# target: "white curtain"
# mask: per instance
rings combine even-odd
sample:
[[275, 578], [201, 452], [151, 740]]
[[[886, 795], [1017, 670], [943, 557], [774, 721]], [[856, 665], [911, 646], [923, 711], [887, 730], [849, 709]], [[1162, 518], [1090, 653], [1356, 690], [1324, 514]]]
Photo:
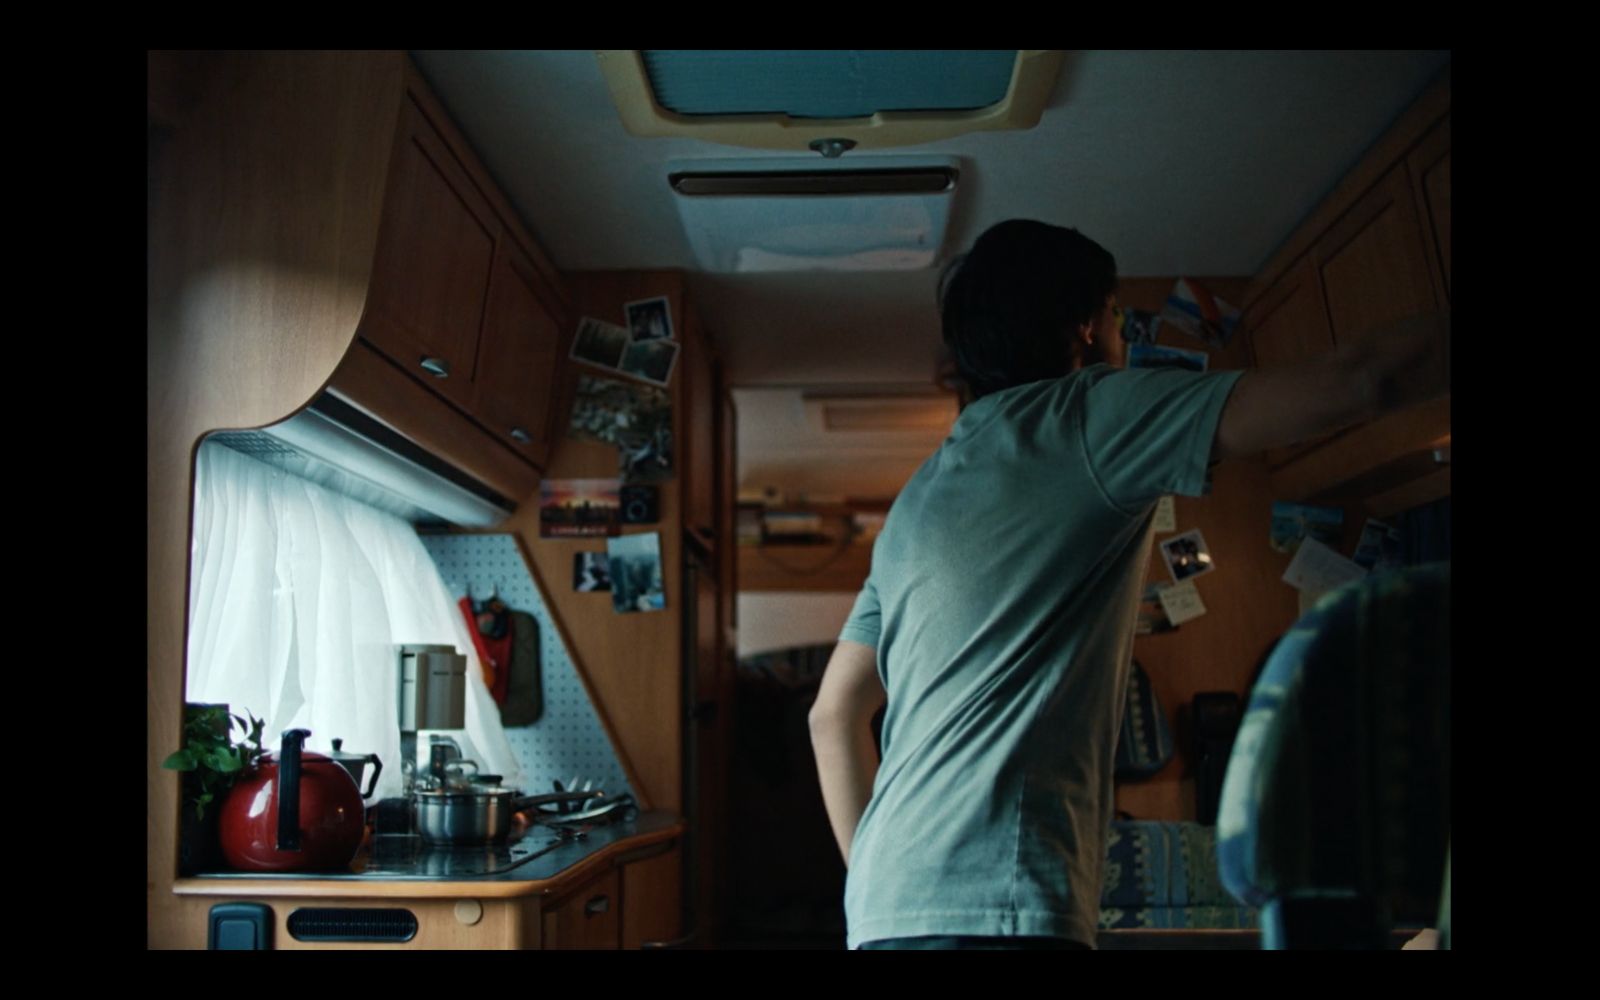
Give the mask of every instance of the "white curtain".
[[377, 753], [384, 766], [374, 797], [395, 797], [402, 792], [397, 683], [397, 645], [413, 643], [447, 644], [468, 657], [464, 754], [514, 787], [521, 778], [462, 616], [414, 529], [405, 521], [209, 441], [198, 453], [191, 571], [186, 698], [190, 702], [227, 703], [235, 715], [250, 712], [266, 721], [263, 742], [274, 751], [284, 730], [299, 727], [312, 731], [307, 747], [325, 753], [337, 736], [346, 752]]

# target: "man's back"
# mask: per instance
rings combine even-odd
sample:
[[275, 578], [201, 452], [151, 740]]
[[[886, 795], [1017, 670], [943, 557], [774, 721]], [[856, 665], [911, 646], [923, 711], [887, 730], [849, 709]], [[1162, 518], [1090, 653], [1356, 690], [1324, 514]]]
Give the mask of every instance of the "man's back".
[[1126, 372], [1098, 365], [1062, 378], [1030, 383], [983, 397], [965, 410], [949, 438], [903, 489], [875, 546], [871, 576], [840, 638], [874, 647], [888, 705], [883, 731], [883, 758], [851, 850], [846, 899], [850, 945], [881, 938], [942, 934], [1051, 936], [1093, 942], [1105, 835], [1112, 808], [1111, 770], [1133, 636], [1135, 609], [1150, 551], [1152, 505], [1164, 493], [1200, 494], [1217, 420], [1238, 373]]

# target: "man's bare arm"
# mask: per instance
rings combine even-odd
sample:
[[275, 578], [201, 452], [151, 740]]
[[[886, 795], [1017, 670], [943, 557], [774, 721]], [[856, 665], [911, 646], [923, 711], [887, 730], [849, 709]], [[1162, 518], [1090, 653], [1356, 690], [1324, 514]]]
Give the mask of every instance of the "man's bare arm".
[[816, 700], [808, 718], [824, 801], [831, 825], [847, 867], [854, 833], [870, 797], [879, 761], [871, 730], [871, 719], [887, 698], [876, 671], [876, 651], [868, 645], [841, 639], [827, 665]]
[[1236, 383], [1224, 408], [1212, 450], [1216, 459], [1253, 456], [1267, 450], [1304, 441], [1366, 421], [1390, 411], [1441, 396], [1449, 390], [1448, 359], [1449, 317], [1441, 314], [1425, 314], [1403, 320], [1358, 343], [1347, 345], [1336, 351], [1280, 367], [1247, 371]]

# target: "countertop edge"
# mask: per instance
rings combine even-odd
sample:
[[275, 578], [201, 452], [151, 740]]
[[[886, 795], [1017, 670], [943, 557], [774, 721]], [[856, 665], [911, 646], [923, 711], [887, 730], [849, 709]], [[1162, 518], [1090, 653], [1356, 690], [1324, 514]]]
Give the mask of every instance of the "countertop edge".
[[495, 880], [398, 880], [394, 881], [331, 879], [180, 878], [173, 882], [173, 895], [206, 897], [383, 899], [404, 898], [511, 898], [558, 894], [595, 873], [596, 869], [608, 868], [619, 857], [650, 846], [680, 838], [688, 828], [681, 819], [671, 826], [633, 835], [598, 848], [551, 878], [525, 881]]

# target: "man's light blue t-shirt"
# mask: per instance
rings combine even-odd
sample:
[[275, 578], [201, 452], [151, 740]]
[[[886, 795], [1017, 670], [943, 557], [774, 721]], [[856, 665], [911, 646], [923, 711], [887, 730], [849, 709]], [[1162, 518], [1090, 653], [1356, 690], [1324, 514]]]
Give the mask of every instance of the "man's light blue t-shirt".
[[881, 766], [851, 847], [845, 897], [849, 946], [884, 938], [942, 935], [1054, 936], [1094, 944], [1106, 837], [1113, 812], [1113, 762], [1131, 658], [1137, 605], [1150, 555], [1154, 507], [1163, 494], [1202, 495], [1217, 422], [1239, 371], [1203, 374], [1173, 369], [1119, 370], [1100, 364], [1059, 379], [1030, 383], [981, 398], [964, 409], [949, 437], [902, 489], [874, 546], [870, 575], [839, 638], [873, 646], [887, 698]]

